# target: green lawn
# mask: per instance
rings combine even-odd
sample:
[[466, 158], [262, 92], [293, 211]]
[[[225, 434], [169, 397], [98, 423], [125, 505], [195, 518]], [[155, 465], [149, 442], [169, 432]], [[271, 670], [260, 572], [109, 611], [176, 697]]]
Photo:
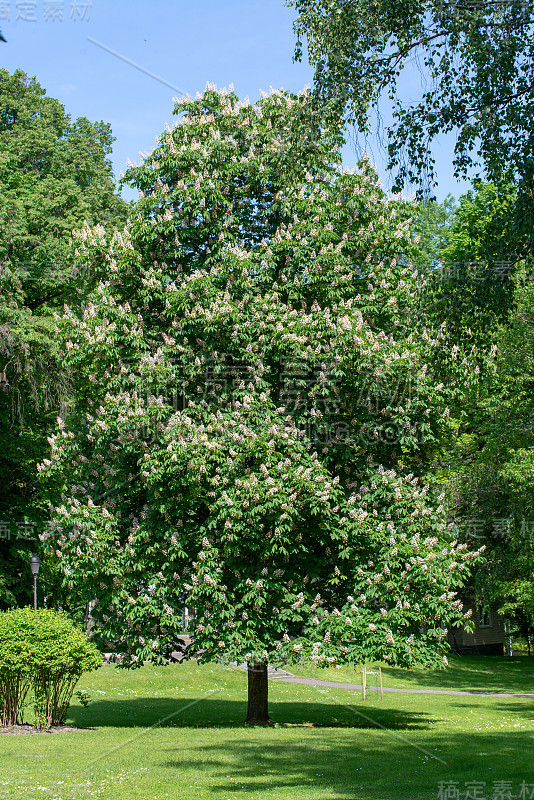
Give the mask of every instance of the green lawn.
[[[449, 666], [443, 669], [425, 670], [408, 670], [390, 667], [382, 663], [383, 685], [392, 688], [432, 689], [448, 689], [466, 691], [521, 693], [534, 694], [534, 659], [521, 656], [511, 657], [449, 656]], [[313, 664], [305, 667], [289, 667], [288, 670], [295, 675], [329, 681], [361, 683], [361, 667], [323, 668], [315, 668]], [[368, 685], [378, 683], [378, 664], [368, 665]]]
[[[67, 722], [87, 730], [69, 733], [1, 737], [0, 744], [0, 794], [7, 798], [146, 800], [165, 798], [195, 800], [266, 800], [424, 800], [438, 797], [439, 782], [456, 781], [463, 799], [471, 781], [486, 782], [475, 797], [491, 800], [497, 781], [511, 783], [512, 796], [518, 797], [523, 780], [534, 790], [531, 752], [534, 729], [534, 704], [532, 700], [469, 697], [387, 694], [383, 701], [374, 694], [364, 705], [360, 693], [277, 683], [270, 684], [271, 714], [278, 724], [274, 728], [245, 727], [246, 673], [220, 666], [199, 666], [194, 663], [126, 672], [107, 665], [79, 684], [91, 694], [94, 702], [86, 709], [73, 704]], [[481, 659], [469, 668], [477, 674], [495, 665], [502, 685], [508, 688], [517, 676], [515, 663], [505, 659]], [[468, 676], [455, 675], [463, 688]], [[530, 660], [525, 659], [519, 671], [527, 669]], [[452, 672], [449, 686], [457, 686]]]

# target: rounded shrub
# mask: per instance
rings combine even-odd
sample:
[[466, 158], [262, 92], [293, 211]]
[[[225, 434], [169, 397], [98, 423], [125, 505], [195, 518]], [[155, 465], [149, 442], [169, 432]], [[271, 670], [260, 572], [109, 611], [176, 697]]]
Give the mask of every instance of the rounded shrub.
[[38, 728], [61, 724], [68, 708], [77, 682], [83, 673], [96, 669], [102, 664], [102, 656], [94, 644], [88, 641], [86, 635], [72, 624], [66, 616], [49, 610], [33, 611], [29, 608], [6, 611], [0, 614], [0, 698], [4, 725], [19, 724], [22, 720], [22, 712], [28, 689], [33, 688], [35, 717]]
[[0, 721], [2, 726], [22, 724], [23, 711], [28, 693], [31, 687], [31, 676], [29, 666], [29, 645], [31, 637], [28, 627], [29, 618], [25, 611], [16, 610], [0, 613]]

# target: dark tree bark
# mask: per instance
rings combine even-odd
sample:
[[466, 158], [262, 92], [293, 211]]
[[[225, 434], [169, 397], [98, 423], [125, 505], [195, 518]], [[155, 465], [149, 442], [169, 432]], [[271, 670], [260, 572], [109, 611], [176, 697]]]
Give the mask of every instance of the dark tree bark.
[[268, 688], [267, 665], [258, 663], [248, 664], [248, 708], [246, 722], [256, 724], [265, 724], [271, 722], [268, 712]]

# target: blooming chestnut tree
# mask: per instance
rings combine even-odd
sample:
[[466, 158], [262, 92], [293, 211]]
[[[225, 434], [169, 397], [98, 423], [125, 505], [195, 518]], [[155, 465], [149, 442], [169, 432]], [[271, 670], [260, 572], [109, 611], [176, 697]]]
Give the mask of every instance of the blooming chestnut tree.
[[41, 474], [57, 494], [51, 529], [45, 535], [61, 566], [67, 591], [97, 598], [93, 614], [103, 641], [121, 640], [125, 665], [164, 661], [177, 646], [183, 606], [195, 609], [193, 643], [186, 654], [249, 665], [249, 722], [267, 721], [267, 665], [307, 660], [323, 665], [379, 659], [406, 666], [444, 662], [446, 626], [466, 621], [456, 594], [476, 556], [451, 539], [439, 504], [424, 481], [430, 457], [449, 435], [448, 388], [437, 384], [427, 365], [441, 340], [419, 329], [409, 313], [420, 280], [410, 260], [416, 244], [410, 237], [406, 203], [388, 199], [367, 160], [355, 172], [340, 169], [341, 131], [318, 126], [306, 96], [275, 91], [253, 104], [209, 86], [203, 94], [176, 103], [177, 124], [163, 133], [155, 150], [125, 176], [141, 195], [124, 232], [85, 228], [75, 236], [74, 264], [98, 281], [81, 318], [67, 308], [57, 324], [67, 363], [78, 379], [76, 400], [66, 420], [60, 420]]

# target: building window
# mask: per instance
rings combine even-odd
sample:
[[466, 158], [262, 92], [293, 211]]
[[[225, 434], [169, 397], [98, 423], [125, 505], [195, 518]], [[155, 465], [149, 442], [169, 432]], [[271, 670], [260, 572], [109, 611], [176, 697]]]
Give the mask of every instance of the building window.
[[493, 623], [492, 616], [491, 612], [488, 610], [480, 609], [479, 616], [479, 627], [492, 627]]

